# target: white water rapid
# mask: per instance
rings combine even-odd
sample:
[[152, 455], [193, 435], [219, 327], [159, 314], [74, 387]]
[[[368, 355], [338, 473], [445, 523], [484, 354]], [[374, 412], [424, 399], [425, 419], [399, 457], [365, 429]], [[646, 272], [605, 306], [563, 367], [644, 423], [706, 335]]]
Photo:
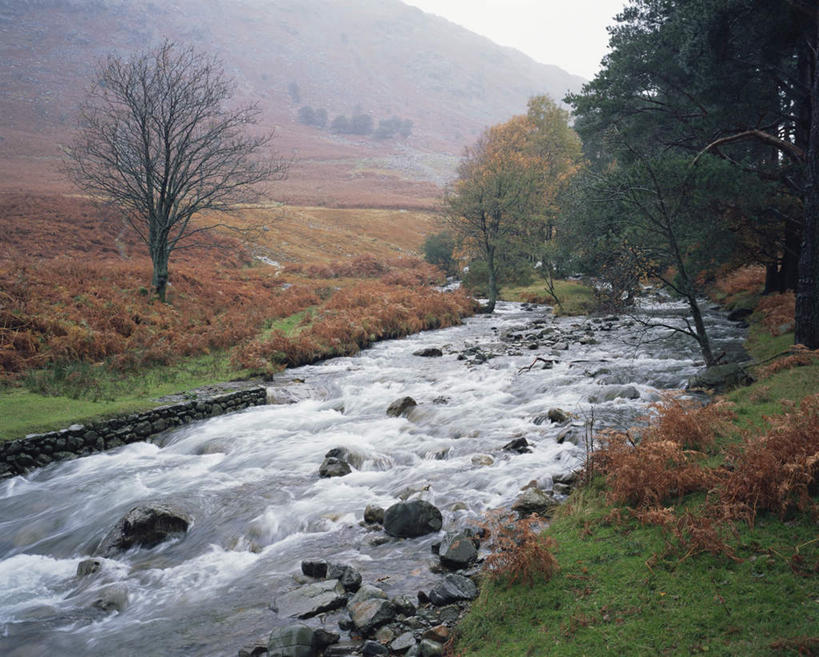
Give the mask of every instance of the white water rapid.
[[[361, 525], [365, 505], [390, 506], [408, 489], [442, 509], [445, 531], [475, 522], [486, 510], [509, 505], [531, 479], [547, 490], [554, 475], [576, 469], [583, 463], [583, 423], [593, 412], [597, 425], [628, 425], [664, 389], [681, 387], [698, 366], [694, 344], [661, 328], [645, 333], [626, 319], [553, 318], [543, 306], [527, 312], [518, 304], [500, 303], [494, 315], [471, 318], [462, 326], [381, 343], [360, 354], [286, 372], [272, 393], [291, 402], [258, 407], [173, 430], [155, 440], [54, 465], [0, 483], [0, 653], [6, 657], [73, 656], [227, 656], [284, 621], [268, 608], [275, 595], [293, 588], [301, 559], [320, 558], [351, 564], [393, 596], [426, 590], [441, 577], [430, 571], [432, 535], [415, 539], [373, 541], [384, 533]], [[78, 579], [75, 571], [113, 525], [134, 505], [148, 501], [167, 501], [184, 507], [195, 520], [185, 537], [148, 549], [134, 549], [106, 562], [102, 577]], [[327, 450], [342, 445], [359, 456], [351, 475], [321, 480], [317, 472]], [[713, 311], [707, 317], [716, 352], [738, 345], [742, 331]], [[101, 586], [124, 584], [129, 601], [122, 611], [104, 614], [90, 605]], [[533, 420], [556, 407], [576, 415], [574, 435], [560, 444], [555, 440], [565, 426]], [[388, 417], [385, 412], [391, 401], [409, 395], [419, 403], [406, 417]], [[531, 454], [502, 451], [503, 444], [520, 435], [532, 444]], [[557, 360], [552, 368], [518, 372], [537, 356]], [[442, 347], [444, 357], [424, 358], [412, 353], [427, 347]], [[680, 305], [656, 302], [658, 310], [672, 317]], [[476, 352], [495, 356], [476, 363]]]

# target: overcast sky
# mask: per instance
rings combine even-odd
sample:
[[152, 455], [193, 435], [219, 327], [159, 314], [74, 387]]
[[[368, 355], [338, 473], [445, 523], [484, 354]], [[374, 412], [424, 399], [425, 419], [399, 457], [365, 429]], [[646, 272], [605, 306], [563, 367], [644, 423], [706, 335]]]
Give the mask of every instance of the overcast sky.
[[598, 70], [600, 61], [607, 49], [608, 37], [605, 27], [613, 23], [613, 17], [625, 6], [626, 0], [402, 0], [408, 4], [416, 6], [427, 12], [435, 14], [485, 36], [499, 44], [516, 48], [539, 62], [556, 65], [569, 72], [591, 79]]

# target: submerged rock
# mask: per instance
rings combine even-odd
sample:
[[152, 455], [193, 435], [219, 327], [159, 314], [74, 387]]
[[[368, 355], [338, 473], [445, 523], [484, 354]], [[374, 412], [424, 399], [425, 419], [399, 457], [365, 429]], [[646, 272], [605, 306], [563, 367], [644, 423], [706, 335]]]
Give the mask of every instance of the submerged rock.
[[126, 585], [122, 583], [116, 583], [103, 587], [97, 591], [91, 606], [107, 613], [111, 613], [115, 611], [122, 612], [127, 606], [129, 598], [128, 590]]
[[411, 409], [417, 406], [417, 402], [411, 397], [408, 396], [397, 400], [390, 404], [386, 412], [388, 416], [397, 417], [405, 416]]
[[432, 504], [422, 500], [415, 500], [407, 502], [400, 502], [391, 506], [385, 511], [384, 520], [384, 528], [386, 533], [392, 536], [403, 538], [415, 537], [439, 531], [442, 526], [442, 516], [440, 510]]
[[396, 612], [394, 605], [387, 597], [386, 593], [377, 587], [370, 585], [363, 585], [348, 603], [347, 608], [354, 626], [365, 635], [367, 635], [382, 625], [387, 623], [395, 618]]
[[116, 524], [102, 540], [94, 554], [105, 556], [111, 556], [135, 546], [150, 548], [170, 539], [178, 537], [186, 533], [192, 521], [186, 513], [170, 505], [164, 504], [153, 504], [134, 507]]
[[420, 357], [426, 357], [430, 358], [437, 357], [442, 357], [443, 353], [441, 349], [436, 347], [431, 347], [414, 351], [413, 355]]
[[368, 524], [383, 524], [385, 511], [382, 507], [375, 505], [367, 505], [364, 512], [364, 521]]
[[507, 451], [511, 451], [519, 454], [530, 453], [531, 451], [528, 442], [524, 437], [514, 439], [503, 446], [503, 450]]

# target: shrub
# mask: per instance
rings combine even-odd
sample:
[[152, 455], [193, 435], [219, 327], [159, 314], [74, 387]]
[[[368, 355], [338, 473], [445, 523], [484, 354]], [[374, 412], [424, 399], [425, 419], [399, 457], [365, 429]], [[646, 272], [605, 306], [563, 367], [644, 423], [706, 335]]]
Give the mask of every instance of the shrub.
[[514, 514], [497, 512], [488, 515], [485, 526], [489, 533], [492, 552], [487, 556], [484, 565], [484, 570], [491, 580], [512, 583], [522, 582], [531, 586], [538, 581], [548, 581], [558, 569], [558, 563], [551, 551], [557, 546], [553, 539], [542, 533], [544, 528], [543, 521], [535, 517], [526, 518], [518, 520]]

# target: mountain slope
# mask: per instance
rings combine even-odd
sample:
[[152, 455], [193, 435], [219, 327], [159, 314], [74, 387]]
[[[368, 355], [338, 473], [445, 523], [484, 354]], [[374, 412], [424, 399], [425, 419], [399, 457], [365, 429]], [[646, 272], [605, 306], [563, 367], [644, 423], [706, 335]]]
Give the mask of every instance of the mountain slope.
[[[167, 38], [218, 54], [237, 86], [237, 99], [259, 102], [264, 126], [278, 130], [277, 150], [296, 153], [298, 163], [287, 182], [276, 185], [274, 196], [292, 202], [399, 205], [429, 203], [449, 176], [463, 147], [472, 142], [484, 127], [524, 111], [527, 97], [544, 92], [558, 99], [583, 81], [555, 67], [538, 64], [515, 50], [504, 48], [453, 24], [395, 0], [207, 0], [168, 0], [162, 3], [139, 0], [0, 0], [0, 117], [0, 190], [69, 190], [59, 173], [59, 145], [69, 139], [77, 107], [97, 60], [113, 50], [124, 55]], [[369, 114], [374, 126], [393, 115], [413, 123], [410, 136], [386, 139], [338, 134], [298, 122], [299, 107], [323, 108], [331, 121], [337, 115]]]

